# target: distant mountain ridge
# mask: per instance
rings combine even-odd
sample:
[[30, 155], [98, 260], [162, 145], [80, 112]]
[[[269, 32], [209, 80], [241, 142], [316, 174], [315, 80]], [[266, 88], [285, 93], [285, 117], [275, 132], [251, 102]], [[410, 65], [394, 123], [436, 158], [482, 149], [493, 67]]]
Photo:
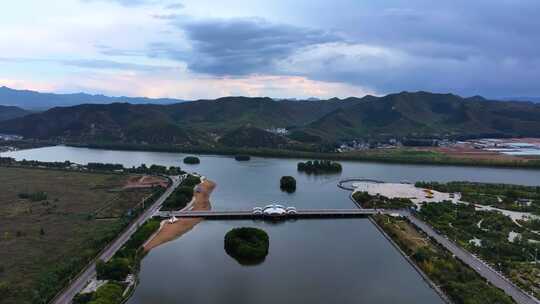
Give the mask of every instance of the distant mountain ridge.
[[[41, 113], [32, 114], [0, 123], [0, 133], [18, 134], [28, 138], [52, 139], [74, 142], [88, 142], [201, 146], [285, 147], [289, 145], [320, 145], [353, 139], [416, 138], [450, 137], [455, 138], [477, 137], [524, 136], [540, 137], [540, 105], [535, 103], [493, 101], [477, 96], [466, 98], [451, 94], [437, 94], [426, 92], [402, 92], [381, 97], [369, 96], [355, 98], [303, 101], [277, 101], [270, 98], [226, 97], [213, 100], [201, 100], [165, 105], [116, 103], [110, 104], [86, 104], [69, 107], [57, 107]], [[275, 134], [266, 130], [276, 130], [276, 128], [287, 128], [288, 134]]]
[[30, 112], [14, 106], [4, 106], [0, 105], [0, 121], [8, 120], [24, 116], [30, 114]]
[[540, 103], [540, 97], [534, 97], [530, 96], [528, 97], [522, 96], [518, 96], [520, 97], [508, 97], [500, 98], [500, 100], [507, 101], [518, 101], [529, 102]]
[[46, 110], [50, 108], [61, 106], [73, 106], [83, 104], [107, 104], [119, 102], [124, 102], [134, 104], [171, 104], [185, 101], [180, 99], [161, 98], [155, 99], [143, 97], [111, 97], [103, 95], [94, 95], [83, 93], [66, 94], [44, 93], [27, 90], [17, 90], [2, 86], [0, 89], [0, 105], [15, 106], [29, 110]]

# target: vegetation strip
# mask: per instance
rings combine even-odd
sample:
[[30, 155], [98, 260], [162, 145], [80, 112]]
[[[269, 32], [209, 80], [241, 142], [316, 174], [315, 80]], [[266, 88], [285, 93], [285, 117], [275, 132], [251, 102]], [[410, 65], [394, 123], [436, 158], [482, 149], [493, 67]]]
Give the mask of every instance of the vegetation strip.
[[454, 303], [515, 303], [512, 299], [501, 290], [488, 283], [479, 275], [473, 270], [455, 258], [443, 247], [431, 241], [431, 239], [422, 234], [409, 222], [403, 219], [397, 219], [387, 216], [376, 216], [375, 219], [380, 226], [399, 246], [404, 251], [406, 255], [411, 257], [421, 270], [443, 290]]
[[372, 223], [381, 233], [394, 247], [417, 272], [423, 279], [441, 298], [444, 302], [448, 304], [452, 304], [452, 302], [445, 293], [441, 290], [439, 286], [433, 282], [419, 266], [413, 261], [409, 255], [405, 253], [401, 247], [396, 243], [393, 238], [389, 236], [387, 232], [379, 225], [374, 217], [369, 217], [369, 219]]

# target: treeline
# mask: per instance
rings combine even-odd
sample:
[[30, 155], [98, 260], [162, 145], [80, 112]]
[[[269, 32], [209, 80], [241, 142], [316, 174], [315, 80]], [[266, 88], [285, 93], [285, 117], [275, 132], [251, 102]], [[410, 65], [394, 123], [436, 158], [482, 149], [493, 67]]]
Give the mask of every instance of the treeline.
[[153, 174], [176, 175], [180, 175], [185, 173], [179, 166], [170, 166], [170, 167], [154, 164], [149, 167], [143, 164], [137, 167], [126, 168], [121, 164], [105, 163], [91, 162], [86, 165], [80, 165], [69, 161], [59, 162], [47, 162], [31, 160], [25, 160], [17, 161], [13, 158], [7, 157], [0, 157], [0, 165], [11, 166], [31, 167], [36, 168], [49, 168], [56, 169], [97, 171], [98, 172], [118, 172], [142, 174]]
[[304, 158], [334, 160], [346, 160], [391, 163], [408, 163], [424, 165], [430, 164], [443, 165], [477, 166], [494, 167], [529, 168], [540, 169], [540, 160], [530, 160], [526, 161], [516, 160], [486, 160], [450, 158], [442, 153], [425, 151], [412, 151], [399, 149], [391, 151], [362, 151], [342, 153], [335, 153], [327, 149], [295, 150], [264, 148], [243, 148], [221, 147], [181, 147], [169, 145], [147, 145], [114, 143], [100, 144], [96, 143], [84, 144], [77, 144], [71, 143], [70, 146], [103, 149], [113, 149], [131, 151], [143, 151], [166, 152], [207, 154], [235, 155], [238, 154], [247, 154], [252, 156], [286, 158]]
[[297, 170], [300, 172], [304, 172], [310, 174], [317, 174], [334, 173], [338, 173], [342, 171], [342, 167], [340, 163], [335, 162], [327, 160], [318, 160], [310, 161], [312, 160], [304, 162], [299, 162], [297, 165]]
[[164, 203], [162, 209], [166, 211], [171, 210], [178, 210], [184, 208], [192, 199], [194, 192], [194, 187], [202, 182], [201, 181], [200, 177], [190, 174], [183, 180], [181, 184], [167, 199]]

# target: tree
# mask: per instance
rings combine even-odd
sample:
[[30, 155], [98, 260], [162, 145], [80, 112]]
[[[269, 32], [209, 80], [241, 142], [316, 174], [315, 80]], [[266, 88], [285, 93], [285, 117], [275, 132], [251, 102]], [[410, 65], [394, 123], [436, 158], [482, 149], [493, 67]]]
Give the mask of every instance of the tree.
[[296, 188], [296, 181], [294, 177], [290, 176], [282, 176], [280, 180], [280, 186], [281, 190], [285, 191], [289, 193], [295, 192]]
[[188, 156], [184, 158], [183, 162], [186, 164], [199, 164], [200, 162], [199, 158], [194, 156]]
[[108, 280], [123, 281], [130, 272], [131, 272], [129, 260], [126, 258], [112, 258], [109, 262], [105, 262], [100, 259], [96, 264], [96, 270], [98, 279], [103, 280]]

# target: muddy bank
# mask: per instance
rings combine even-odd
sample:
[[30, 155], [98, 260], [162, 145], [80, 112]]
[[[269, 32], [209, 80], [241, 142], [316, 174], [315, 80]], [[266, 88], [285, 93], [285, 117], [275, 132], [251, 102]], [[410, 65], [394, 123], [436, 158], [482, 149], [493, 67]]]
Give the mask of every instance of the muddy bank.
[[[159, 231], [143, 247], [145, 252], [147, 252], [158, 246], [176, 239], [192, 229], [196, 225], [204, 219], [202, 218], [182, 218], [174, 223], [171, 223], [167, 220], [162, 221]], [[200, 192], [195, 192], [191, 202], [186, 206], [185, 210], [195, 210], [193, 211], [202, 210], [210, 210], [211, 206], [209, 198], [211, 193], [216, 185], [213, 181], [205, 180], [199, 185]]]

